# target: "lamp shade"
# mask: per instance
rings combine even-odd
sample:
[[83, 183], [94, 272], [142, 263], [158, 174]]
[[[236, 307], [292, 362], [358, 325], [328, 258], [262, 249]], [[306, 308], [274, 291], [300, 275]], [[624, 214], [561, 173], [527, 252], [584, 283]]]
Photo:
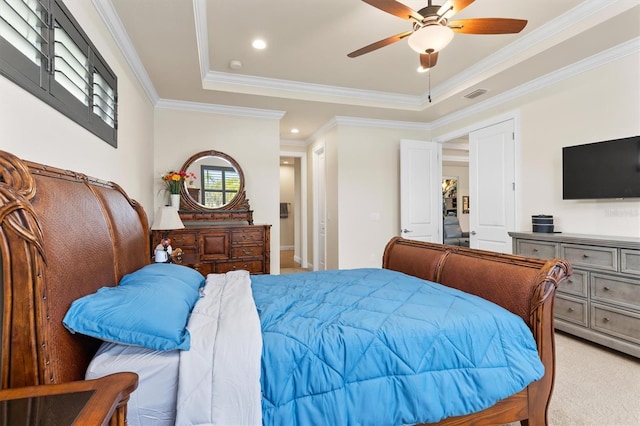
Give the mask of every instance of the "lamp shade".
[[164, 206], [158, 208], [153, 223], [151, 227], [152, 230], [168, 230], [181, 229], [185, 227], [180, 218], [178, 212], [174, 207], [170, 206]]
[[408, 39], [408, 44], [412, 49], [421, 54], [438, 52], [450, 43], [454, 35], [453, 31], [449, 27], [438, 24], [434, 24], [430, 25], [427, 25], [417, 30], [410, 35]]

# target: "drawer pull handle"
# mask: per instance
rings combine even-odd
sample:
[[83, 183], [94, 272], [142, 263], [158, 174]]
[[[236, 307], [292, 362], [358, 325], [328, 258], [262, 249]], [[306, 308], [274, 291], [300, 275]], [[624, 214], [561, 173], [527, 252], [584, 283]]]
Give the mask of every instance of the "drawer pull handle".
[[533, 251], [535, 253], [537, 253], [539, 250], [536, 248], [534, 248]]
[[253, 253], [253, 250], [251, 249], [243, 249], [242, 251], [244, 255], [248, 255]]
[[570, 307], [569, 309], [568, 307], [568, 312], [574, 312], [574, 309]]
[[567, 282], [568, 284], [572, 284], [573, 282], [573, 280], [572, 279], [568, 279]]
[[589, 257], [587, 254], [583, 254], [582, 258], [583, 257], [585, 259]]
[[611, 320], [607, 317], [604, 317], [603, 320], [603, 322], [608, 322]]
[[611, 289], [607, 286], [606, 286], [602, 288], [606, 291], [609, 291]]
[[232, 269], [235, 270], [237, 269], [235, 265], [233, 265]]

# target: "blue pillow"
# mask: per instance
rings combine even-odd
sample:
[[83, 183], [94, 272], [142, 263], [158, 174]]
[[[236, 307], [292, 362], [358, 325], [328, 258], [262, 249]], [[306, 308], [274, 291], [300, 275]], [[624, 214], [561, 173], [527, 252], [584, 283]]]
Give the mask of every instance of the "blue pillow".
[[[156, 267], [145, 267], [122, 278], [121, 285], [114, 287], [104, 287], [94, 293], [75, 300], [71, 305], [63, 320], [63, 325], [73, 333], [79, 333], [107, 341], [144, 347], [156, 350], [188, 350], [190, 346], [190, 335], [186, 327], [190, 313], [199, 298], [199, 285], [195, 286], [194, 274], [181, 270], [175, 275], [176, 268]], [[194, 270], [203, 282], [202, 275]], [[189, 278], [188, 283], [183, 280], [185, 276]], [[178, 265], [172, 265], [182, 268], [191, 269]], [[160, 273], [164, 269], [168, 274]]]
[[126, 285], [135, 284], [153, 279], [160, 276], [162, 277], [169, 276], [180, 280], [197, 290], [204, 285], [205, 279], [203, 275], [195, 269], [181, 265], [169, 263], [154, 263], [145, 266], [132, 273], [125, 275], [121, 280], [119, 286]]

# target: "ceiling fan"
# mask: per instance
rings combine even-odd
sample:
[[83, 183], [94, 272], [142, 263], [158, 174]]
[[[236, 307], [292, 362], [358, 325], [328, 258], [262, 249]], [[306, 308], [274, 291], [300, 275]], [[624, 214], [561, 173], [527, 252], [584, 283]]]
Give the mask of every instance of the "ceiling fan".
[[386, 46], [408, 37], [409, 46], [420, 54], [420, 63], [422, 68], [429, 69], [436, 65], [439, 51], [448, 45], [455, 33], [472, 34], [511, 34], [520, 32], [527, 25], [527, 20], [503, 18], [476, 18], [451, 21], [451, 17], [471, 4], [475, 0], [448, 0], [441, 6], [432, 4], [432, 0], [428, 0], [428, 5], [417, 12], [401, 3], [394, 0], [363, 0], [364, 2], [381, 10], [408, 21], [412, 23], [412, 30], [403, 32], [381, 40], [366, 46], [348, 54], [351, 59]]

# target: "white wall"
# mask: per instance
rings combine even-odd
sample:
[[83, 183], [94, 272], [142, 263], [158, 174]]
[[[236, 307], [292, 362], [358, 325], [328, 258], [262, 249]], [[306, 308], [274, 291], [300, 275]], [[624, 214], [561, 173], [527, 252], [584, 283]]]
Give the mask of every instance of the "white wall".
[[399, 195], [400, 179], [400, 139], [429, 140], [427, 132], [422, 130], [387, 128], [377, 128], [340, 124], [338, 128], [338, 184], [337, 205], [339, 221], [337, 225], [339, 234], [338, 243], [339, 258], [337, 267], [342, 268], [367, 267], [380, 267], [385, 246], [391, 237], [400, 235], [400, 200]]
[[154, 173], [156, 178], [153, 184], [156, 208], [167, 203], [167, 196], [160, 175], [170, 170], [179, 169], [189, 157], [198, 152], [208, 150], [220, 151], [232, 157], [241, 166], [245, 179], [245, 190], [252, 210], [255, 224], [271, 224], [271, 273], [275, 274], [279, 273], [280, 254], [279, 193], [280, 180], [279, 173], [279, 119], [252, 117], [164, 108], [157, 108], [155, 115]]
[[151, 190], [153, 179], [152, 155], [153, 145], [153, 107], [90, 1], [81, 0], [65, 0], [66, 5], [118, 77], [119, 112], [118, 149], [114, 148], [4, 77], [0, 75], [0, 149], [11, 152], [21, 158], [79, 172], [102, 179], [116, 182], [133, 198], [140, 202], [151, 219], [153, 208], [153, 198]]
[[553, 215], [557, 231], [569, 233], [640, 237], [640, 199], [567, 201], [562, 200], [562, 176], [561, 155], [562, 147], [638, 135], [640, 131], [640, 54], [634, 53], [599, 67], [591, 69], [498, 106], [484, 108], [475, 115], [437, 127], [433, 132], [435, 137], [454, 133], [460, 129], [470, 129], [493, 118], [507, 114], [518, 116], [516, 176], [517, 182], [516, 191], [517, 231], [531, 231], [531, 216], [539, 214]]

